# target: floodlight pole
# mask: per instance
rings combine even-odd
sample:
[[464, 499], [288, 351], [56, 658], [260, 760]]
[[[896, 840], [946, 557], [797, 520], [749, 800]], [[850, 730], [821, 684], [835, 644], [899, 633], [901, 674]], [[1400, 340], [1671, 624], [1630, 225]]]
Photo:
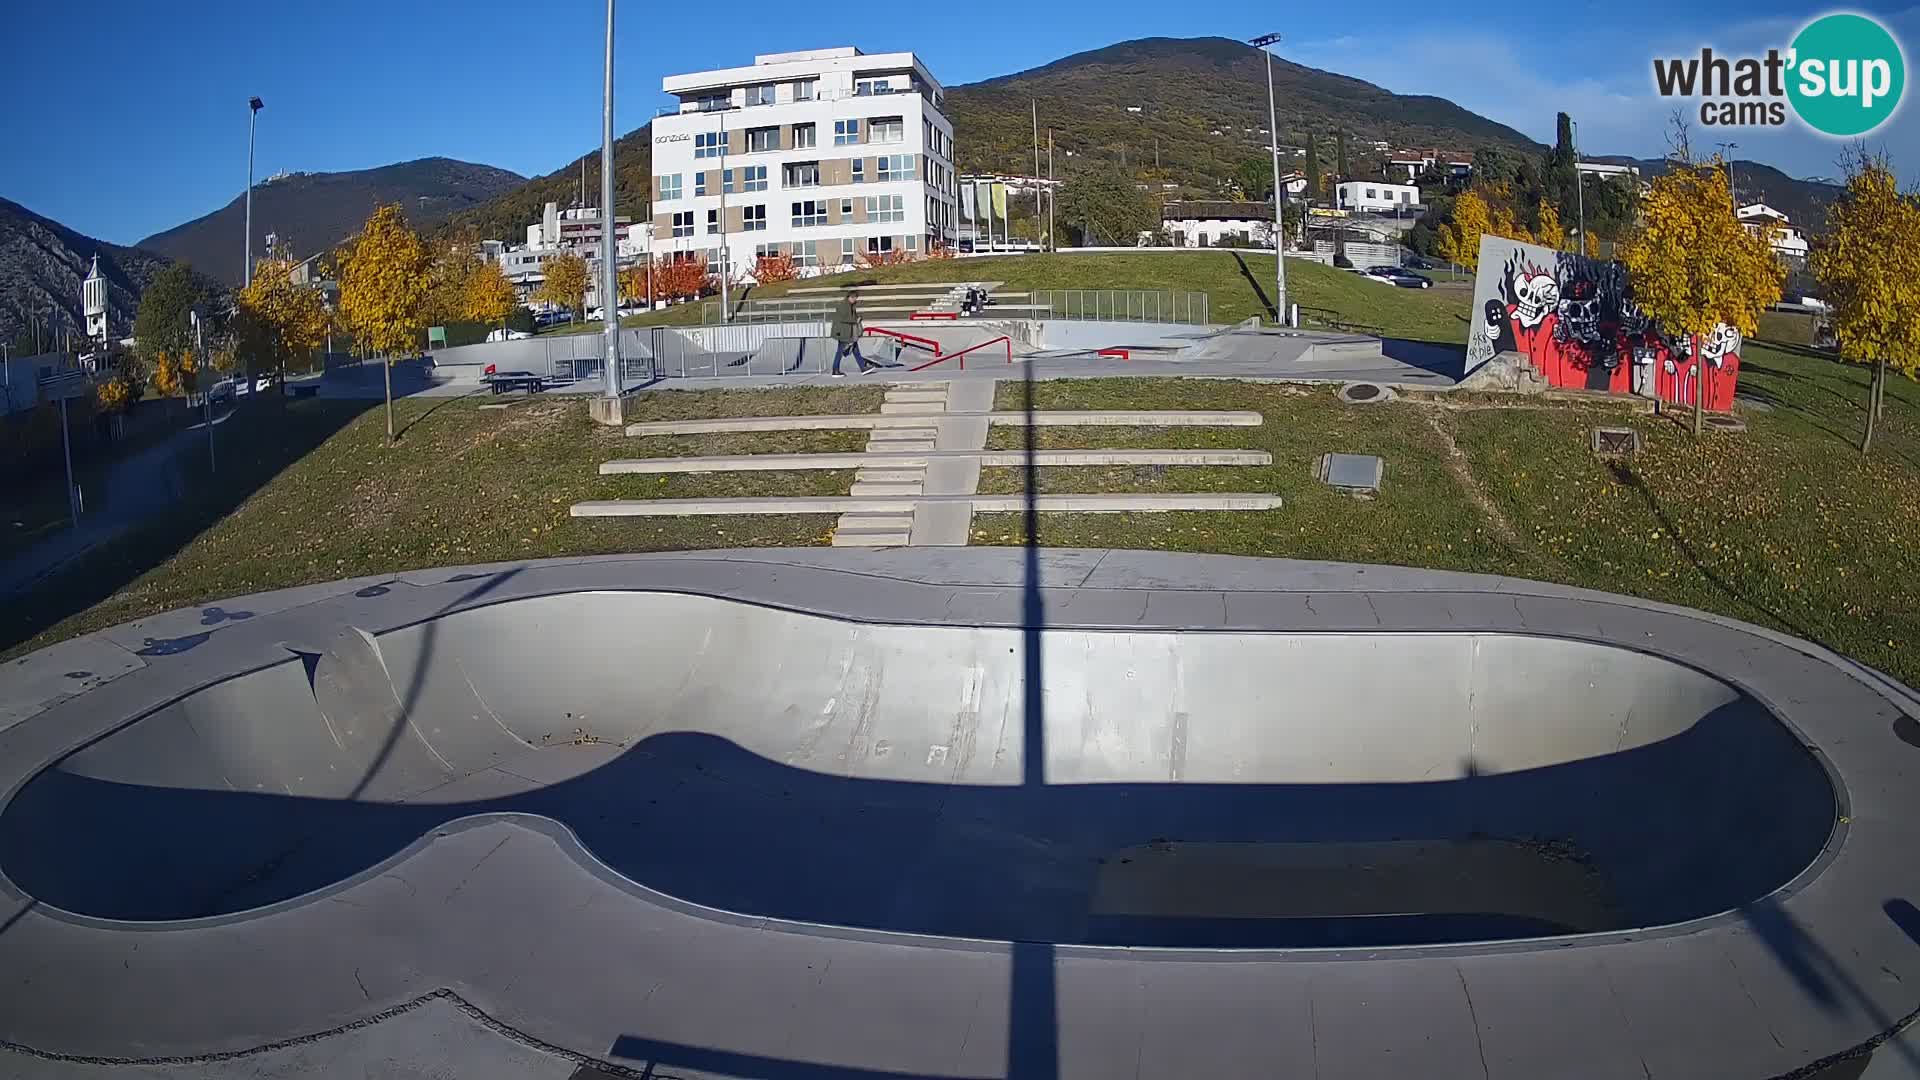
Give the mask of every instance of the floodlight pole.
[[600, 286], [603, 316], [605, 397], [618, 398], [622, 391], [618, 286], [617, 245], [614, 229], [614, 119], [613, 93], [615, 0], [607, 0], [605, 43], [601, 196], [603, 220], [602, 237], [602, 278]]
[[249, 99], [249, 137], [245, 210], [245, 238], [243, 260], [243, 286], [250, 286], [253, 268], [251, 256], [251, 210], [254, 164], [255, 129], [257, 114], [263, 107], [263, 100], [256, 96]]
[[1252, 39], [1249, 43], [1262, 51], [1266, 62], [1269, 105], [1270, 160], [1273, 178], [1274, 234], [1276, 261], [1276, 323], [1282, 326], [1289, 325], [1285, 270], [1284, 205], [1283, 192], [1281, 188], [1277, 141], [1277, 115], [1274, 90], [1272, 60], [1268, 46], [1279, 43], [1282, 37], [1279, 33], [1268, 33]]
[[1575, 159], [1575, 176], [1578, 213], [1578, 244], [1577, 253], [1585, 255], [1587, 237], [1584, 226], [1584, 185], [1583, 174], [1580, 168], [1580, 155], [1578, 149], [1577, 122], [1569, 119], [1569, 129], [1573, 144], [1572, 149]]

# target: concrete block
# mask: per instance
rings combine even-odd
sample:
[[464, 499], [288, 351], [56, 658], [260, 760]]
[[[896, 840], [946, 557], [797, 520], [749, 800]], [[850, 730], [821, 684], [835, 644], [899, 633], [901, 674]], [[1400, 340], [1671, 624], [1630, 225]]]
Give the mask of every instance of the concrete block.
[[1029, 414], [1022, 411], [998, 411], [990, 414], [991, 423], [1012, 426], [1152, 426], [1168, 427], [1189, 426], [1260, 426], [1263, 422], [1262, 414], [1252, 411], [1209, 411], [1187, 410], [1159, 411], [1109, 410], [1081, 410], [1077, 411], [1039, 411]]
[[918, 479], [908, 482], [871, 482], [857, 481], [851, 486], [850, 493], [855, 496], [910, 496], [920, 494], [924, 487]]
[[[1282, 504], [1281, 496], [1255, 493], [1181, 494], [1134, 493], [1130, 494], [1072, 494], [1042, 495], [1034, 497], [1036, 509], [1042, 512], [1071, 512], [1094, 513], [1196, 511], [1251, 511], [1280, 509]], [[976, 512], [1022, 512], [1026, 507], [1028, 495], [988, 496], [972, 496], [972, 503]]]

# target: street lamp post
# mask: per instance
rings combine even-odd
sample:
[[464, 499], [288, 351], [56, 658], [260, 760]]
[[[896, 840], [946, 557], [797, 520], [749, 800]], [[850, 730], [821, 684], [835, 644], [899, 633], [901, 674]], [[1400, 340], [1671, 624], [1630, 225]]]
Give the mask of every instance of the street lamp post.
[[259, 96], [249, 98], [249, 138], [247, 168], [247, 183], [245, 201], [245, 233], [243, 275], [243, 285], [250, 286], [253, 267], [251, 256], [251, 204], [254, 170], [255, 129], [257, 114], [263, 107], [263, 101]]
[[615, 0], [607, 0], [605, 45], [603, 107], [603, 136], [601, 174], [601, 201], [603, 209], [601, 289], [605, 362], [604, 381], [606, 398], [619, 398], [622, 389], [621, 385], [617, 274], [617, 249], [613, 226], [614, 208], [614, 116], [613, 93]]
[[1283, 215], [1284, 199], [1281, 187], [1277, 141], [1277, 116], [1274, 91], [1272, 57], [1267, 48], [1281, 41], [1280, 33], [1268, 33], [1252, 39], [1249, 43], [1262, 51], [1266, 62], [1269, 105], [1270, 162], [1272, 167], [1274, 212], [1274, 235], [1277, 273], [1276, 280], [1276, 322], [1283, 327], [1289, 323], [1284, 259], [1285, 249]]
[[1576, 192], [1578, 212], [1578, 253], [1585, 255], [1587, 235], [1584, 226], [1584, 178], [1580, 166], [1580, 154], [1578, 148], [1577, 123], [1569, 119], [1569, 130], [1573, 145], [1571, 149], [1574, 155]]

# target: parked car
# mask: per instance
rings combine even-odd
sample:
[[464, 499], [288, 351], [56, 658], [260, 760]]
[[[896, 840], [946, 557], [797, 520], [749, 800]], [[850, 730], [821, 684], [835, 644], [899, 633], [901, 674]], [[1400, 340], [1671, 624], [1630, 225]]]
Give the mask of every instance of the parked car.
[[1422, 289], [1431, 288], [1433, 284], [1432, 279], [1422, 274], [1404, 268], [1394, 268], [1392, 272], [1383, 279], [1401, 288], [1417, 288]]
[[486, 336], [485, 341], [490, 343], [495, 342], [524, 339], [533, 336], [525, 332], [503, 327], [492, 331]]

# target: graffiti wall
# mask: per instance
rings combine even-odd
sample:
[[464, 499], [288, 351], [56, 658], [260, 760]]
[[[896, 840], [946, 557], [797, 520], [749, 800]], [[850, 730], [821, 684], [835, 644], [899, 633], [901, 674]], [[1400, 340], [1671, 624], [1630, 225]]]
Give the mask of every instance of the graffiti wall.
[[1690, 341], [1671, 341], [1634, 305], [1624, 267], [1619, 264], [1498, 237], [1482, 236], [1473, 307], [1476, 318], [1467, 349], [1468, 373], [1503, 350], [1521, 353], [1556, 387], [1636, 394], [1690, 407], [1699, 393], [1707, 410], [1731, 410], [1740, 361], [1741, 339], [1736, 330], [1723, 324], [1702, 339], [1697, 359]]

